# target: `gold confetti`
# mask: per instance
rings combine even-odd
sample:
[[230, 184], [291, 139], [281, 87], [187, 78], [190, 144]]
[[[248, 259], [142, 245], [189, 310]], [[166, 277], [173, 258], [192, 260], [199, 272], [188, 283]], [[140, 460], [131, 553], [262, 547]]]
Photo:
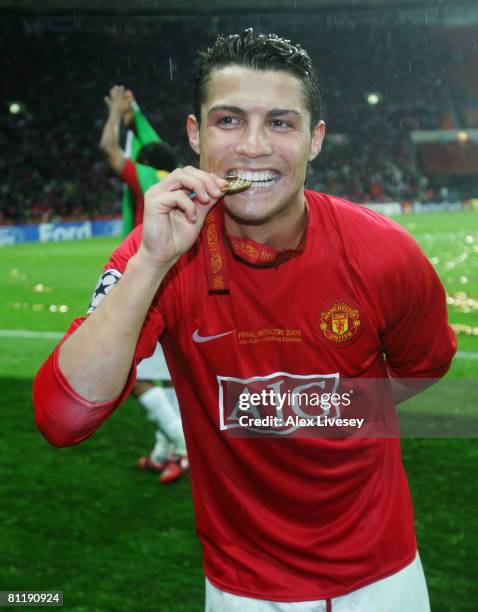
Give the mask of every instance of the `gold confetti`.
[[447, 304], [451, 305], [458, 309], [459, 311], [467, 313], [478, 309], [478, 300], [470, 297], [464, 292], [457, 292], [451, 295], [447, 295], [446, 300]]
[[462, 324], [451, 324], [451, 326], [454, 331], [457, 335], [478, 336], [478, 326], [473, 326]]

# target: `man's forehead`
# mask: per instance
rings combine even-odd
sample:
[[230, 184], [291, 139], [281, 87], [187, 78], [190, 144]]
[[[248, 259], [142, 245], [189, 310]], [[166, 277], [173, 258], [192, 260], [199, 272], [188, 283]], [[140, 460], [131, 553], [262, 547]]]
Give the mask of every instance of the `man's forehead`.
[[209, 78], [205, 100], [206, 112], [213, 106], [235, 106], [243, 108], [249, 112], [258, 111], [266, 112], [272, 108], [289, 108], [302, 114], [306, 112], [303, 87], [301, 81], [294, 75], [286, 71], [270, 70], [260, 70], [234, 65], [229, 65], [212, 71]]

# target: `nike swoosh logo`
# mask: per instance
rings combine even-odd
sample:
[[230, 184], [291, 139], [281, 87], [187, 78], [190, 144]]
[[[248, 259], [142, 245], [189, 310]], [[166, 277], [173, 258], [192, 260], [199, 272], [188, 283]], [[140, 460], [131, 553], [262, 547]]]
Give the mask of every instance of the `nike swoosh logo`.
[[228, 335], [234, 333], [233, 329], [232, 331], [224, 332], [219, 334], [208, 336], [201, 336], [199, 333], [199, 329], [197, 329], [193, 332], [192, 337], [193, 341], [197, 343], [202, 343], [211, 341]]

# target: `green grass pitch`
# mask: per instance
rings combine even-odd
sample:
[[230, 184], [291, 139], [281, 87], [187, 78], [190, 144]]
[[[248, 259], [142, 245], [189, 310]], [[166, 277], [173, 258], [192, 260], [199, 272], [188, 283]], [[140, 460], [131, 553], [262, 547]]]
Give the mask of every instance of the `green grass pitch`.
[[[155, 475], [140, 473], [135, 466], [138, 456], [151, 448], [154, 431], [133, 399], [129, 399], [89, 441], [75, 448], [55, 449], [49, 446], [37, 431], [32, 419], [31, 386], [35, 371], [58, 340], [53, 337], [19, 336], [11, 330], [62, 333], [72, 318], [83, 314], [102, 266], [117, 243], [116, 239], [94, 239], [82, 242], [19, 245], [0, 249], [0, 413], [3, 432], [0, 441], [2, 480], [0, 486], [0, 590], [63, 590], [66, 609], [78, 611], [123, 611], [200, 612], [203, 608], [203, 578], [200, 549], [195, 533], [189, 481], [185, 480], [170, 486], [159, 486]], [[478, 600], [477, 512], [478, 446], [476, 438], [455, 439], [404, 439], [401, 444], [414, 500], [417, 534], [434, 612], [475, 612]], [[397, 219], [415, 236], [433, 262], [447, 290], [451, 322], [459, 326], [459, 353], [447, 378], [461, 381], [476, 378], [478, 366], [478, 212], [405, 216]]]

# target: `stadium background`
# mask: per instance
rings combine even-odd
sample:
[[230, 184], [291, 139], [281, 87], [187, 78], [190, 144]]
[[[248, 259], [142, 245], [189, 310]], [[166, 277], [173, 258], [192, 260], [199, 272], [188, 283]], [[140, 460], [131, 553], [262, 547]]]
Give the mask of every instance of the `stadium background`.
[[[140, 105], [162, 136], [175, 146], [183, 162], [194, 161], [185, 139], [184, 118], [190, 109], [196, 49], [214, 41], [218, 32], [235, 32], [250, 26], [298, 40], [309, 49], [319, 68], [328, 133], [324, 150], [309, 172], [308, 186], [393, 212], [424, 248], [445, 285], [451, 321], [458, 333], [459, 351], [444, 388], [444, 406], [471, 417], [468, 438], [403, 439], [403, 451], [415, 505], [417, 532], [434, 611], [475, 611], [478, 603], [476, 493], [478, 447], [473, 417], [478, 359], [478, 155], [478, 7], [475, 2], [245, 1], [235, 3], [178, 1], [62, 2], [47, 0], [41, 3], [0, 1], [0, 55], [2, 83], [0, 98], [0, 244], [0, 336], [1, 482], [0, 495], [0, 590], [63, 590], [67, 610], [120, 610], [201, 611], [203, 580], [188, 481], [160, 488], [155, 478], [136, 471], [135, 460], [151, 444], [153, 432], [137, 405], [129, 399], [94, 437], [78, 448], [51, 449], [36, 431], [32, 420], [31, 377], [73, 317], [83, 314], [102, 265], [115, 245], [121, 187], [102, 159], [97, 145], [105, 115], [103, 97], [114, 82], [133, 88]], [[96, 228], [110, 236], [90, 238]]]

